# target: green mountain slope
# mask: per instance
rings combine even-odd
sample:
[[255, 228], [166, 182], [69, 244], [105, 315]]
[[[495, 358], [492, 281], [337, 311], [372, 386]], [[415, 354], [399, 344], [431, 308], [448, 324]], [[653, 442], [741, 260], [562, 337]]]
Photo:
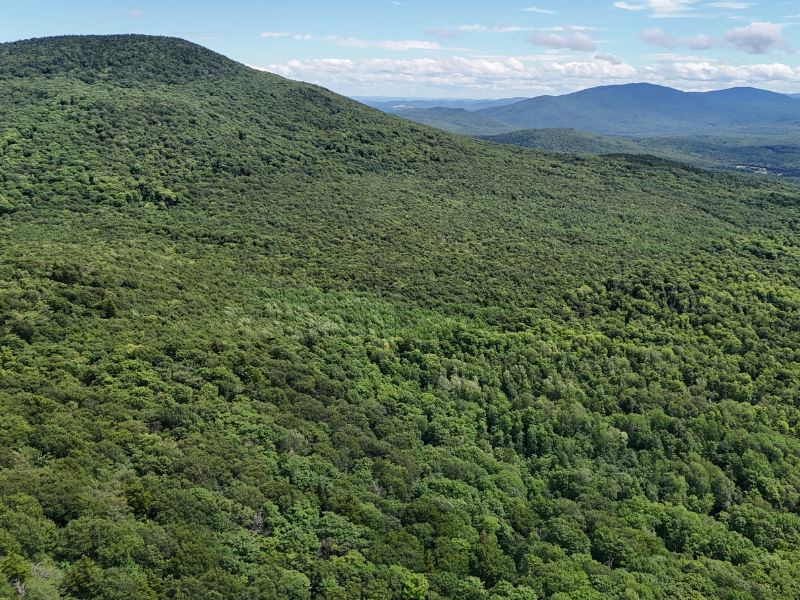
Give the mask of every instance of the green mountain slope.
[[642, 149], [636, 141], [627, 138], [601, 135], [573, 129], [532, 129], [530, 130], [520, 130], [502, 134], [482, 136], [484, 140], [499, 143], [517, 145], [547, 151], [571, 154], [643, 154]]
[[800, 407], [800, 201], [795, 187], [730, 175], [713, 175], [651, 158], [565, 158], [453, 136], [374, 111], [318, 88], [253, 71], [185, 41], [138, 36], [56, 38], [0, 45], [0, 508], [1, 597], [130, 599], [477, 598], [795, 598], [800, 596]]

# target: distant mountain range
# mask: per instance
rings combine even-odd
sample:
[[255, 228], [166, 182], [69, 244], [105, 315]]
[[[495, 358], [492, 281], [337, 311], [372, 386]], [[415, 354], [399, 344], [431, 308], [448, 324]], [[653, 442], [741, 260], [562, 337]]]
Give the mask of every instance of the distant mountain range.
[[498, 99], [411, 99], [384, 97], [355, 97], [354, 99], [371, 107], [390, 113], [395, 114], [410, 110], [440, 108], [461, 109], [467, 111], [474, 111], [516, 103], [528, 99], [524, 97]]
[[446, 108], [461, 108], [459, 112], [444, 113], [440, 107], [429, 107], [422, 104], [407, 105], [395, 100], [390, 110], [380, 106], [376, 107], [422, 123], [433, 125], [449, 131], [474, 135], [499, 134], [521, 129], [570, 128], [601, 134], [636, 136], [736, 133], [765, 133], [774, 128], [800, 128], [800, 104], [787, 95], [753, 88], [737, 88], [708, 92], [686, 92], [658, 85], [640, 83], [597, 87], [561, 96], [541, 96], [515, 102], [511, 99], [492, 102], [490, 106], [475, 109], [463, 104]]
[[481, 111], [469, 111], [462, 108], [436, 107], [432, 108], [411, 108], [391, 113], [407, 119], [426, 125], [454, 133], [473, 136], [490, 135], [500, 132], [509, 132], [509, 126], [501, 121], [483, 115]]
[[561, 96], [543, 96], [520, 100], [515, 98], [483, 101], [463, 100], [448, 101], [446, 106], [431, 106], [436, 100], [373, 102], [372, 106], [413, 121], [448, 131], [504, 144], [511, 144], [554, 152], [573, 154], [649, 154], [706, 168], [746, 171], [800, 178], [800, 95], [788, 95], [752, 88], [737, 88], [708, 92], [685, 92], [667, 87], [641, 83], [592, 88]]

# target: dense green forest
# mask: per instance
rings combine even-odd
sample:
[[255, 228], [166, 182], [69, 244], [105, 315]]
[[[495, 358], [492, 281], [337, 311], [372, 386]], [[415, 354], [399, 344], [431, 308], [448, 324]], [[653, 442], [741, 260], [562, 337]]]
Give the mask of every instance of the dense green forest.
[[676, 599], [774, 600], [800, 598], [800, 195], [796, 187], [765, 179], [705, 172], [649, 157], [566, 157], [457, 137], [381, 113], [318, 88], [259, 73], [182, 40], [138, 36], [49, 38], [0, 46], [0, 598], [57, 599], [457, 599], [461, 600]]
[[[765, 134], [692, 135], [634, 138], [602, 135], [571, 129], [532, 129], [479, 137], [498, 143], [517, 145], [548, 151], [571, 154], [619, 154], [650, 155], [681, 162], [702, 168], [745, 171], [774, 175], [796, 182], [800, 180], [800, 133], [794, 131]], [[464, 134], [440, 123], [430, 122], [434, 126]]]

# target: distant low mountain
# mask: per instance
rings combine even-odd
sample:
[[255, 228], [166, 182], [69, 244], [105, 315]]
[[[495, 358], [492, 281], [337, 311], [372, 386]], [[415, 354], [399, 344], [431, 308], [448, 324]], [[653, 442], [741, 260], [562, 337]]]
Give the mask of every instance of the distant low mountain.
[[450, 132], [474, 136], [489, 135], [508, 131], [512, 128], [506, 124], [477, 112], [458, 108], [435, 107], [426, 109], [421, 108], [404, 110], [394, 113], [398, 116], [426, 125]]
[[[742, 133], [766, 134], [796, 128], [800, 135], [800, 106], [794, 97], [754, 88], [734, 88], [710, 92], [685, 92], [667, 87], [641, 83], [598, 87], [560, 96], [542, 96], [515, 102], [497, 101], [491, 106], [480, 108], [463, 106], [429, 107], [395, 102], [392, 109], [382, 106], [376, 107], [409, 119], [451, 131], [473, 135], [501, 134], [524, 129], [576, 129], [593, 133], [639, 137], [671, 135]], [[444, 113], [442, 108], [461, 108], [464, 112]]]
[[596, 133], [643, 136], [658, 135], [670, 135], [727, 130], [755, 129], [777, 126], [800, 127], [800, 105], [786, 95], [752, 88], [735, 88], [705, 93], [687, 92], [650, 84], [629, 84], [593, 88], [562, 96], [543, 96], [504, 106], [492, 107], [478, 111], [481, 115], [522, 129], [539, 128], [575, 128]]
[[523, 97], [499, 99], [412, 99], [377, 97], [355, 97], [356, 100], [371, 107], [393, 114], [398, 114], [410, 110], [440, 108], [462, 109], [466, 111], [474, 111], [516, 103], [527, 99]]

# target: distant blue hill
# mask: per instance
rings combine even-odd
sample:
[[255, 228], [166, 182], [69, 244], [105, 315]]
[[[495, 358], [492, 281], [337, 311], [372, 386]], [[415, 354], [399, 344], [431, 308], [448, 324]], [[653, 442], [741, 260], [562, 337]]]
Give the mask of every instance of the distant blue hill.
[[457, 109], [469, 111], [475, 111], [487, 108], [516, 103], [528, 98], [521, 97], [498, 99], [418, 99], [383, 97], [354, 97], [358, 101], [387, 113], [398, 114], [408, 110], [429, 109], [436, 108]]
[[727, 131], [779, 126], [800, 127], [800, 104], [786, 95], [753, 88], [737, 88], [703, 93], [682, 91], [666, 87], [643, 83], [599, 87], [561, 96], [542, 96], [503, 106], [495, 106], [476, 111], [477, 115], [502, 122], [517, 129], [546, 128], [575, 128], [596, 133], [627, 135], [656, 135]]

